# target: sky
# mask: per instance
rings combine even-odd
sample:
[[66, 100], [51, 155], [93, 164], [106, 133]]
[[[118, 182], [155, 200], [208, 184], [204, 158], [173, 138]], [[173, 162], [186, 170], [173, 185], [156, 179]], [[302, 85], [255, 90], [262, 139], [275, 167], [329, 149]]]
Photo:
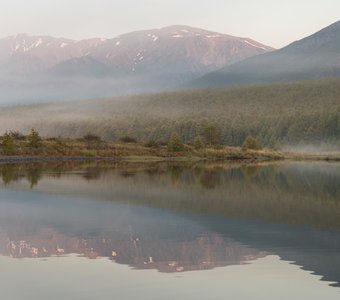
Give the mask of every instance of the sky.
[[335, 22], [340, 20], [340, 0], [286, 0], [282, 1], [268, 0], [131, 0], [0, 0], [0, 38], [21, 33], [25, 33], [33, 35], [48, 35], [76, 39], [96, 37], [111, 38], [121, 34], [137, 30], [159, 28], [171, 25], [187, 25], [242, 37], [248, 37], [273, 47], [279, 48], [313, 33]]

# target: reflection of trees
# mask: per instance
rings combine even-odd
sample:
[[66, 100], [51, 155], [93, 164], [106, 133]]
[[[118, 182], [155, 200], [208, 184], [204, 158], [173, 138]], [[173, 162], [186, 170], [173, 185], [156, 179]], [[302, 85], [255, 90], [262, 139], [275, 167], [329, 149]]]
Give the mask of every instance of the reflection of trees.
[[183, 175], [184, 167], [182, 166], [171, 166], [171, 164], [168, 168], [168, 171], [169, 169], [172, 184], [175, 185], [179, 182], [181, 181], [182, 173]]
[[12, 181], [17, 180], [16, 173], [13, 166], [11, 165], [4, 165], [2, 166], [1, 167], [1, 176], [3, 181], [5, 185], [9, 184]]
[[197, 180], [199, 180], [201, 177], [204, 171], [204, 168], [202, 167], [196, 167], [192, 169], [193, 175], [193, 177]]
[[134, 177], [136, 174], [136, 172], [132, 171], [122, 171], [120, 172], [120, 176], [122, 176], [124, 178]]
[[202, 175], [200, 179], [200, 183], [203, 188], [210, 190], [214, 189], [219, 185], [220, 185], [221, 178], [220, 177], [220, 172], [219, 172], [216, 170], [205, 170]]
[[42, 176], [42, 170], [40, 168], [30, 167], [32, 168], [27, 169], [26, 173], [26, 177], [30, 184], [31, 189], [32, 188], [37, 185]]
[[82, 176], [84, 178], [88, 181], [93, 180], [99, 179], [102, 171], [100, 168], [86, 168], [83, 173]]
[[150, 177], [148, 178], [152, 179], [156, 178], [162, 174], [164, 174], [166, 171], [164, 169], [157, 166], [149, 168], [147, 168], [143, 171]]
[[243, 165], [241, 169], [242, 169], [243, 174], [247, 177], [254, 177], [260, 172], [261, 168], [260, 166], [254, 165]]
[[[187, 164], [179, 162], [158, 164], [154, 163], [93, 163], [77, 163], [6, 165], [0, 166], [0, 173], [3, 182], [7, 184], [26, 175], [31, 187], [36, 185], [43, 174], [47, 174], [51, 179], [58, 180], [55, 176], [60, 176], [61, 183], [65, 174], [78, 174], [87, 180], [87, 190], [94, 194], [98, 188], [97, 183], [92, 184], [90, 180], [105, 177], [100, 186], [105, 188], [105, 194], [102, 190], [99, 196], [108, 200], [116, 199], [115, 194], [118, 189], [112, 189], [112, 185], [119, 185], [119, 192], [125, 195], [124, 201], [152, 206], [196, 213], [206, 213], [263, 220], [273, 222], [311, 225], [315, 227], [340, 228], [340, 184], [340, 169], [337, 165], [317, 164], [271, 164], [264, 166], [241, 166], [233, 164], [207, 163]], [[86, 193], [75, 185], [72, 192], [79, 195]], [[133, 185], [126, 179], [134, 175]], [[139, 195], [137, 200], [135, 195]]]

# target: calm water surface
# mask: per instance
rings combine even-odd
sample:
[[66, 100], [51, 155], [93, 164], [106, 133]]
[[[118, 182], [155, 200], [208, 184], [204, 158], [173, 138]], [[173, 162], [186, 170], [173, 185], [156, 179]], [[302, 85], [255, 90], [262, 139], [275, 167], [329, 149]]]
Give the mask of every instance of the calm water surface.
[[314, 163], [292, 163], [257, 165], [205, 164], [145, 164], [70, 163], [64, 164], [0, 165], [0, 299], [73, 299], [235, 299], [340, 299], [340, 164]]

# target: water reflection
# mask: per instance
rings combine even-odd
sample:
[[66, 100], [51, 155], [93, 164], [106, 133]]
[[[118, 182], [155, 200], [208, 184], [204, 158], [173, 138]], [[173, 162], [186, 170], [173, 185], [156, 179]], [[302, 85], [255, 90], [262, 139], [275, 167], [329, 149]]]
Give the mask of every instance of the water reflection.
[[217, 267], [242, 264], [272, 254], [278, 255], [284, 260], [292, 262], [323, 277], [325, 281], [340, 283], [340, 202], [340, 166], [335, 164], [294, 164], [245, 166], [212, 164], [207, 165], [157, 164], [140, 165], [136, 164], [67, 164], [30, 165], [1, 165], [0, 170], [3, 182], [0, 192], [0, 254], [17, 258], [30, 257], [44, 257], [74, 253], [89, 258], [106, 257], [120, 264], [125, 264], [138, 269], [156, 269], [162, 272], [179, 272], [210, 269]]
[[340, 230], [340, 165], [323, 163], [315, 164], [303, 164], [243, 165], [199, 164], [195, 165], [175, 164], [151, 164], [143, 165], [123, 163], [111, 164], [80, 164], [65, 163], [67, 164], [17, 165], [0, 165], [0, 172], [4, 186], [16, 188], [32, 188], [36, 191], [61, 193], [69, 195], [107, 200], [121, 201], [126, 203], [139, 204], [166, 209], [216, 215], [221, 215], [256, 219], [279, 223], [306, 225], [315, 227]]

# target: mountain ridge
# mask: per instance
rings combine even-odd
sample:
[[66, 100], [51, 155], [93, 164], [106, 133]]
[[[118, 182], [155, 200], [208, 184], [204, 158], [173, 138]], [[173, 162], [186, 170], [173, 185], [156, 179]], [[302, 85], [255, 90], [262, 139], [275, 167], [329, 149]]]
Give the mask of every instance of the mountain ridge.
[[[124, 41], [131, 44], [131, 38], [137, 42], [145, 45], [145, 38], [149, 38], [153, 43], [157, 42], [162, 38], [167, 38], [171, 37], [178, 40], [195, 37], [197, 38], [214, 39], [221, 38], [225, 41], [227, 40], [242, 43], [244, 47], [253, 48], [262, 50], [255, 54], [265, 51], [273, 51], [271, 47], [264, 45], [249, 38], [243, 38], [192, 27], [183, 25], [175, 25], [158, 29], [144, 30], [127, 33], [109, 39], [97, 38], [93, 38], [78, 40], [63, 38], [55, 38], [50, 36], [42, 35], [33, 36], [26, 34], [20, 34], [0, 39], [0, 62], [13, 55], [30, 53], [29, 54], [36, 57], [42, 57], [42, 60], [50, 67], [68, 59], [78, 58], [88, 56], [92, 56], [97, 59], [112, 63], [112, 58], [115, 54], [114, 51], [116, 47], [122, 46]], [[235, 60], [242, 59], [250, 55], [241, 55], [240, 59], [236, 58]], [[45, 57], [49, 55], [54, 57], [54, 61], [49, 57]], [[44, 53], [47, 49], [49, 53]], [[233, 62], [234, 58], [229, 61]]]
[[[93, 38], [78, 41], [64, 38], [55, 38], [41, 35], [33, 36], [22, 34], [0, 39], [0, 75], [3, 81], [12, 80], [13, 89], [8, 85], [0, 89], [3, 95], [7, 95], [15, 101], [24, 97], [35, 99], [48, 99], [57, 100], [53, 93], [58, 94], [58, 98], [77, 99], [90, 97], [101, 97], [132, 93], [155, 92], [173, 89], [210, 72], [252, 56], [271, 51], [274, 49], [249, 38], [242, 38], [234, 36], [182, 25], [175, 25], [157, 29], [145, 30], [128, 33], [109, 39]], [[51, 88], [46, 91], [46, 85]]]
[[249, 58], [203, 76], [188, 86], [198, 88], [217, 87], [219, 86], [267, 83], [285, 81], [306, 80], [317, 79], [327, 77], [340, 76], [340, 21], [339, 21], [309, 36], [294, 42], [283, 48], [274, 51]]

